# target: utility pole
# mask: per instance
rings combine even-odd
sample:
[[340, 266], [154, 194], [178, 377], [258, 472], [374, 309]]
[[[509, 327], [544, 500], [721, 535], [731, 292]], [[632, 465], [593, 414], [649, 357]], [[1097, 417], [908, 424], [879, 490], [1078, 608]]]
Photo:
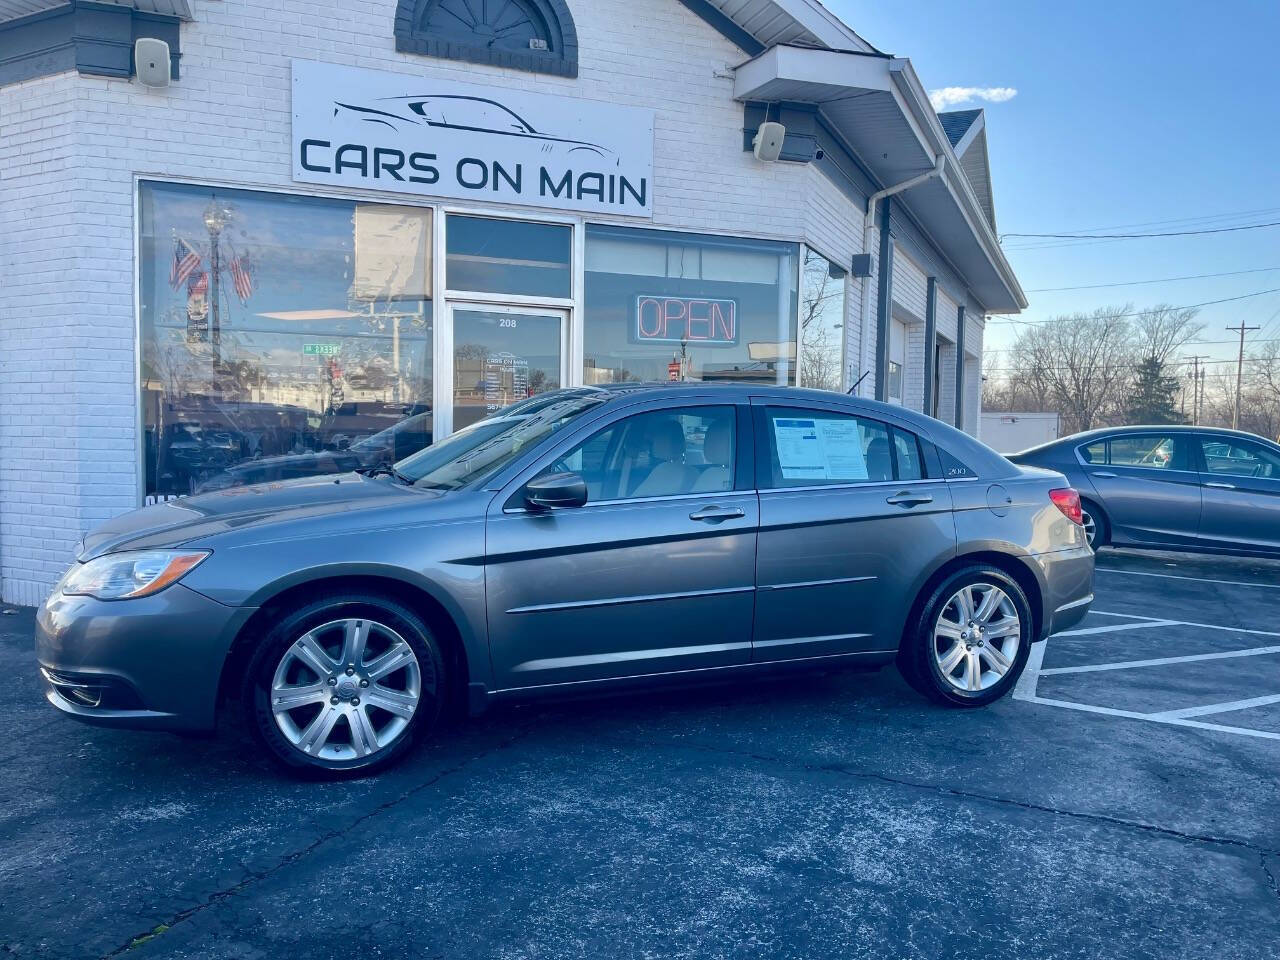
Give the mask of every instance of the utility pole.
[[1207, 358], [1199, 355], [1193, 355], [1190, 359], [1193, 364], [1192, 383], [1192, 416], [1194, 425], [1199, 425], [1201, 408], [1200, 402], [1201, 394], [1201, 388], [1203, 374], [1200, 368], [1200, 361]]
[[1242, 320], [1238, 327], [1227, 327], [1228, 332], [1238, 332], [1240, 336], [1237, 370], [1235, 401], [1233, 413], [1233, 429], [1239, 429], [1243, 359], [1245, 336], [1246, 332], [1260, 330], [1259, 326], [1246, 326]]

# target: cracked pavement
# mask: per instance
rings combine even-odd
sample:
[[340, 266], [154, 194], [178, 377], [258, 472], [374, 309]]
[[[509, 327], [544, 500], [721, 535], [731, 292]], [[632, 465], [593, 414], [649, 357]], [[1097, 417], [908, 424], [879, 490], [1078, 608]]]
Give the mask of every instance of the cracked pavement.
[[[892, 957], [1275, 958], [1280, 937], [1280, 792], [1275, 784], [1280, 742], [1065, 710], [1006, 698], [987, 710], [961, 713], [929, 706], [891, 671], [797, 676], [745, 685], [504, 708], [452, 729], [382, 777], [335, 785], [284, 780], [234, 739], [190, 740], [82, 727], [45, 705], [32, 656], [30, 613], [0, 617], [0, 668], [12, 680], [8, 736], [0, 748], [0, 957], [74, 958], [455, 957]], [[1099, 577], [1097, 607], [1271, 630], [1280, 619], [1280, 591], [1134, 577]], [[1198, 577], [1280, 584], [1280, 564], [1176, 557], [1180, 570]], [[1107, 552], [1099, 562], [1159, 571], [1166, 559]], [[1228, 663], [1238, 676], [1266, 680], [1275, 667], [1261, 657]], [[1129, 644], [1152, 630], [1110, 635]]]

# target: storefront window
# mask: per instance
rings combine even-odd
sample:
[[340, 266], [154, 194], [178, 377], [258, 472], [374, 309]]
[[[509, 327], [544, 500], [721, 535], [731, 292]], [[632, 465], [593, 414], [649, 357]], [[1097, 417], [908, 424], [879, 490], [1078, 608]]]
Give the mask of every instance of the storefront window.
[[802, 387], [835, 391], [843, 390], [846, 270], [806, 247], [804, 252], [799, 313], [801, 339], [799, 381]]
[[590, 225], [586, 239], [585, 312], [583, 327], [585, 384], [676, 379], [749, 381], [774, 384], [795, 384], [798, 245], [792, 244]]
[[454, 306], [452, 313], [455, 344], [453, 430], [459, 430], [514, 403], [560, 387], [562, 331], [562, 315], [537, 311], [468, 309]]
[[904, 385], [903, 381], [908, 333], [907, 324], [897, 319], [892, 319], [890, 328], [889, 359], [886, 376], [887, 394], [890, 401], [901, 403], [904, 397]]
[[161, 497], [378, 465], [412, 454], [432, 440], [431, 209], [145, 182], [140, 197], [141, 400], [143, 409], [146, 495]]
[[446, 227], [446, 284], [450, 290], [568, 299], [572, 294], [571, 272], [572, 234], [569, 226], [458, 215], [449, 215]]

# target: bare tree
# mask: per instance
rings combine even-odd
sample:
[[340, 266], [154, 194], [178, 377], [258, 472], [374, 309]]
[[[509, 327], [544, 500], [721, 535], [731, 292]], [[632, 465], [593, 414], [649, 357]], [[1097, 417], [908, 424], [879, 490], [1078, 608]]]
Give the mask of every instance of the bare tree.
[[1199, 310], [1192, 308], [1176, 308], [1163, 303], [1140, 312], [1133, 320], [1133, 331], [1138, 357], [1143, 360], [1154, 358], [1163, 368], [1188, 341], [1193, 339], [1204, 329], [1204, 325], [1194, 322]]
[[1072, 432], [1089, 429], [1119, 415], [1127, 384], [1133, 376], [1135, 353], [1134, 337], [1127, 320], [1131, 308], [1122, 306], [1058, 317], [1027, 327], [1014, 343], [1012, 367], [1028, 398], [1043, 401], [1049, 409], [1056, 408], [1062, 417], [1064, 430]]
[[815, 254], [806, 254], [803, 273], [803, 287], [800, 308], [800, 338], [801, 342], [799, 380], [801, 386], [838, 391], [841, 386], [843, 362], [842, 352], [845, 297], [843, 276], [833, 278], [828, 260]]

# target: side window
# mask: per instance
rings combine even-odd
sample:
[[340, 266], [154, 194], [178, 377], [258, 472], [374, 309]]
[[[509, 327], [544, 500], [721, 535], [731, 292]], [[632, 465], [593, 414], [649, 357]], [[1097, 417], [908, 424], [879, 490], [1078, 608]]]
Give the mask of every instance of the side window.
[[630, 416], [609, 425], [561, 457], [543, 473], [574, 472], [582, 476], [588, 489], [588, 502], [729, 491], [733, 489], [736, 441], [735, 414], [733, 406], [708, 406], [654, 411]]
[[895, 427], [893, 432], [896, 472], [896, 479], [906, 481], [924, 479], [925, 473], [921, 456], [919, 442], [915, 435], [901, 430]]
[[1086, 464], [1095, 464], [1102, 465], [1106, 463], [1106, 440], [1101, 440], [1078, 448], [1079, 455]]
[[1246, 441], [1228, 440], [1221, 438], [1205, 438], [1201, 441], [1207, 473], [1258, 478], [1280, 478], [1280, 455], [1260, 445]]
[[1109, 442], [1109, 457], [1107, 462], [1111, 465], [1157, 469], [1187, 469], [1185, 456], [1181, 455], [1179, 440], [1173, 436], [1147, 435], [1113, 437]]
[[[890, 443], [890, 430], [885, 424], [869, 419], [819, 410], [792, 408], [768, 408], [766, 419], [770, 457], [769, 487], [777, 488], [858, 482], [890, 481], [894, 479], [894, 455]], [[915, 445], [918, 469], [918, 445]]]

